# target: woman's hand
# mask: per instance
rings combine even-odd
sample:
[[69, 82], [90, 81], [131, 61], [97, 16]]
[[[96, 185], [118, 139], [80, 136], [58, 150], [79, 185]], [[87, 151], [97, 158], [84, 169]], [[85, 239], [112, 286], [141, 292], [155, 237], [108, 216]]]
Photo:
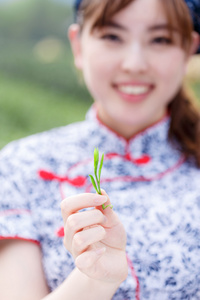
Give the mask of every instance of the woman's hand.
[[[61, 207], [65, 231], [64, 244], [66, 248], [73, 256], [78, 269], [90, 278], [107, 282], [119, 284], [126, 279], [128, 270], [125, 250], [126, 246], [126, 234], [123, 226], [115, 212], [109, 207], [103, 210], [101, 206], [102, 204], [109, 205], [110, 201], [108, 196], [102, 189], [102, 195], [89, 193], [81, 194], [67, 198], [62, 201]], [[90, 210], [80, 211], [85, 208], [93, 208]]]

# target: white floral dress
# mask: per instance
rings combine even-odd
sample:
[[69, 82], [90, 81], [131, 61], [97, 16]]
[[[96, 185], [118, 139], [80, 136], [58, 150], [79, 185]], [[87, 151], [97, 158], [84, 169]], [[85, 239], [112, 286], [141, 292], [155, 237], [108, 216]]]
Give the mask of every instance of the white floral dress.
[[63, 224], [60, 208], [60, 203], [63, 198], [72, 195], [85, 192], [94, 192], [88, 174], [93, 174], [93, 152], [95, 147], [99, 148], [100, 154], [104, 151], [105, 159], [102, 171], [102, 186], [110, 196], [114, 209], [118, 214], [127, 232], [127, 257], [129, 265], [129, 275], [114, 295], [113, 300], [173, 300], [200, 300], [200, 171], [190, 162], [186, 162], [183, 156], [173, 147], [169, 144], [167, 136], [170, 120], [168, 116], [127, 141], [100, 123], [93, 108], [88, 115], [85, 121], [28, 137], [11, 143], [0, 152], [0, 239], [21, 239], [36, 243], [41, 247], [44, 271], [50, 290], [54, 290], [68, 275], [74, 267], [73, 259], [63, 246]]

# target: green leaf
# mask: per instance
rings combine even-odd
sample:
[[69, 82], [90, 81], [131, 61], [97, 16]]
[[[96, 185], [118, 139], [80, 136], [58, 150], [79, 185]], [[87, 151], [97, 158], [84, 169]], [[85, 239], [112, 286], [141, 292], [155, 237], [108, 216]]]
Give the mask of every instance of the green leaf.
[[96, 180], [97, 190], [98, 188], [98, 193], [101, 194], [100, 185], [100, 180], [97, 175], [98, 166], [99, 162], [99, 152], [98, 148], [95, 148], [94, 153], [94, 172]]
[[104, 157], [104, 153], [103, 153], [101, 158], [99, 170], [99, 180], [100, 182], [101, 172], [103, 165]]
[[109, 208], [113, 209], [113, 205], [112, 204], [105, 206], [105, 204], [102, 205], [103, 210], [104, 210], [108, 207], [111, 207]]
[[89, 175], [90, 178], [94, 188], [95, 188], [96, 192], [99, 193], [96, 183], [92, 175]]
[[101, 170], [103, 166], [104, 154], [103, 154], [101, 158], [101, 160], [99, 170], [99, 177], [97, 179], [97, 183], [99, 192], [101, 195], [100, 181], [101, 174]]
[[98, 148], [95, 148], [94, 151], [94, 173], [97, 180], [98, 180], [97, 175], [97, 171], [99, 160], [99, 152]]
[[[101, 194], [100, 182], [101, 172], [103, 166], [104, 156], [104, 152], [102, 155], [99, 168], [99, 172], [98, 173], [99, 177], [98, 179], [97, 172], [99, 161], [99, 152], [98, 148], [95, 148], [94, 151], [94, 172], [96, 180], [96, 183], [94, 177], [91, 175], [89, 175], [92, 183], [95, 189], [98, 194]], [[108, 207], [113, 208], [113, 206], [112, 204], [105, 206], [105, 204], [102, 205], [103, 210], [107, 208]]]

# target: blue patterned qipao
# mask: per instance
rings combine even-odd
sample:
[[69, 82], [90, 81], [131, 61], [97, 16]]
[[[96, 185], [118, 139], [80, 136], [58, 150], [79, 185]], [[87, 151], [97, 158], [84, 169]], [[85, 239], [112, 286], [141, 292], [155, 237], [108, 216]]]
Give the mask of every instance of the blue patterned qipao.
[[98, 146], [100, 153], [105, 152], [105, 159], [102, 171], [102, 187], [108, 192], [115, 210], [118, 214], [127, 232], [127, 257], [129, 264], [129, 274], [127, 280], [123, 282], [112, 300], [200, 300], [200, 171], [191, 163], [185, 161], [181, 154], [168, 143], [167, 135], [170, 120], [169, 116], [136, 135], [128, 141], [119, 136], [101, 123], [96, 116], [94, 108], [88, 115], [85, 121], [28, 137], [11, 143], [0, 152], [0, 238], [24, 239], [38, 244], [42, 252], [43, 265], [49, 289], [53, 290], [61, 284], [74, 267], [73, 259], [63, 246], [62, 238], [63, 234], [63, 223], [60, 210], [60, 203], [62, 198], [79, 193], [94, 191], [88, 177], [93, 171], [93, 149]]

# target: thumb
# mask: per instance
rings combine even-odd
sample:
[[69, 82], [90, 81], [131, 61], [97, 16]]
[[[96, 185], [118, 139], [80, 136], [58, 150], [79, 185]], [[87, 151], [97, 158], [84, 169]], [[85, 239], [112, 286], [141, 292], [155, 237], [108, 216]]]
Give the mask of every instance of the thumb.
[[111, 203], [110, 199], [108, 195], [105, 191], [106, 190], [101, 189], [102, 196], [103, 195], [107, 197], [107, 201], [101, 206], [97, 208], [106, 216], [107, 220], [106, 225], [108, 225], [112, 226], [116, 224], [117, 222], [118, 224], [118, 218], [116, 214], [113, 209], [113, 205]]
[[107, 197], [107, 201], [102, 205], [102, 209], [104, 210], [108, 208], [113, 209], [113, 205], [111, 203], [110, 199], [108, 195], [105, 191], [106, 190], [101, 189], [101, 193], [102, 195]]

